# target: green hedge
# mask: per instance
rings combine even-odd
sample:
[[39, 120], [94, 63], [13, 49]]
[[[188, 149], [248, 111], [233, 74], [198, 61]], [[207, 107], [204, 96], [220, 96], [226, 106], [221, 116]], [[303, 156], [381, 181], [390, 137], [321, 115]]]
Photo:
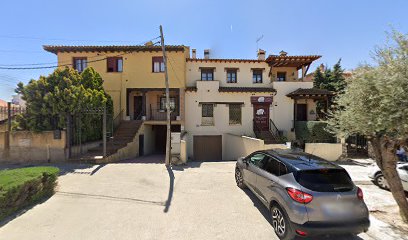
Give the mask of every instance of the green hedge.
[[23, 168], [0, 171], [0, 221], [19, 210], [25, 207], [38, 202], [43, 198], [51, 196], [54, 192], [59, 169], [54, 167], [26, 167], [28, 168]]
[[329, 143], [336, 142], [336, 136], [326, 130], [327, 124], [326, 122], [320, 121], [298, 121], [295, 123], [295, 127], [296, 139], [302, 141], [306, 143]]

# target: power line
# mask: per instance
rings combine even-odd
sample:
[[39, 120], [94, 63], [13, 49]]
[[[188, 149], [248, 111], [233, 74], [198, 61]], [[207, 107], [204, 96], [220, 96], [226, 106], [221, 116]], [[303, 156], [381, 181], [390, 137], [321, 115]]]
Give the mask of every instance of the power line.
[[46, 38], [36, 37], [26, 36], [8, 35], [0, 35], [0, 38], [11, 39], [17, 39], [34, 40], [53, 41], [65, 41], [84, 42], [102, 42], [108, 43], [123, 42], [121, 43], [127, 42], [127, 43], [132, 41], [114, 40], [101, 40], [83, 39], [75, 39], [57, 38]]
[[[62, 62], [58, 63], [59, 62], [41, 63], [20, 64], [10, 64], [6, 65], [0, 64], [0, 69], [7, 70], [27, 70], [42, 69], [46, 69], [59, 67], [70, 66], [74, 64], [72, 62], [68, 63], [67, 64], [68, 61], [64, 62], [66, 63]], [[107, 59], [107, 57], [98, 60], [86, 61], [86, 63], [90, 63], [95, 62], [102, 61]], [[136, 45], [140, 45], [147, 42], [160, 38], [161, 37], [157, 37], [146, 41], [144, 41]], [[123, 56], [132, 52], [133, 51], [128, 51], [124, 53], [112, 57], [118, 57]], [[97, 56], [89, 57], [90, 59], [95, 58], [102, 57], [108, 55], [99, 55]], [[20, 66], [38, 66], [40, 67], [18, 67]], [[55, 64], [57, 65], [45, 66], [41, 66], [42, 65], [46, 65], [49, 64]], [[158, 42], [153, 43], [157, 45]], [[63, 63], [65, 64], [60, 64]]]

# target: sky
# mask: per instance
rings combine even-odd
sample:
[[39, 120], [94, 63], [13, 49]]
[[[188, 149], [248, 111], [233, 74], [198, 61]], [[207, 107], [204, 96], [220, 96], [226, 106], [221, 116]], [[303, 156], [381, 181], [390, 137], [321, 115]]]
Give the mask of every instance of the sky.
[[[52, 0], [15, 0], [2, 2], [0, 12], [0, 65], [51, 63], [40, 66], [53, 66], [57, 60], [56, 55], [43, 51], [42, 46], [46, 44], [61, 45], [113, 45], [140, 44], [159, 35], [159, 26], [163, 25], [166, 44], [185, 45], [196, 48], [198, 57], [202, 57], [204, 49], [211, 48], [211, 58], [256, 58], [257, 38], [264, 36], [258, 43], [259, 48], [266, 50], [267, 54], [278, 54], [282, 49], [290, 55], [323, 55], [311, 67], [311, 71], [322, 63], [332, 66], [341, 58], [343, 67], [349, 71], [362, 63], [371, 63], [371, 52], [375, 46], [384, 44], [386, 40], [386, 32], [393, 28], [404, 33], [408, 33], [408, 1], [404, 0], [387, 1], [383, 0], [295, 0], [289, 1], [267, 0], [263, 1], [259, 0], [244, 1], [236, 0], [203, 0], [199, 1], [177, 0], [158, 0], [154, 1], [136, 0], [72, 0], [68, 1]], [[0, 70], [0, 98], [9, 101], [16, 85], [19, 81], [26, 83], [31, 79], [38, 79], [40, 75], [48, 75], [54, 69], [26, 70]]]

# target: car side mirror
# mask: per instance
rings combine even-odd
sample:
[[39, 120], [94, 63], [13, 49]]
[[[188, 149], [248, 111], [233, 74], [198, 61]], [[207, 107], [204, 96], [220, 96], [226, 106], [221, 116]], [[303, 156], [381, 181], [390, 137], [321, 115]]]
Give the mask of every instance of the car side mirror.
[[247, 158], [246, 158], [242, 158], [242, 162], [246, 164], [248, 167], [249, 163]]

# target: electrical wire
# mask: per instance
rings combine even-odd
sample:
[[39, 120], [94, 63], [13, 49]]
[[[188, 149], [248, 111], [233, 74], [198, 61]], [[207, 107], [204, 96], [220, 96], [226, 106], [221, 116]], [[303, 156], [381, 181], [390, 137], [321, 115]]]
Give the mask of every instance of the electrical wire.
[[104, 43], [102, 42], [109, 43], [122, 42], [122, 43], [126, 42], [130, 42], [131, 41], [115, 40], [100, 40], [82, 39], [74, 39], [56, 38], [46, 38], [36, 37], [24, 36], [6, 35], [0, 35], [0, 38], [11, 39], [19, 39], [34, 40], [53, 41], [64, 41], [83, 42], [99, 42]]
[[[42, 69], [53, 68], [73, 65], [73, 63], [72, 62], [68, 63], [68, 61], [64, 61], [66, 62], [59, 62], [61, 63], [56, 62], [40, 63], [20, 64], [0, 64], [0, 69], [7, 70], [23, 70]], [[160, 36], [159, 36], [146, 41], [141, 42], [135, 45], [141, 45], [147, 42], [160, 38]], [[104, 58], [102, 59], [91, 61], [87, 61], [87, 63], [101, 61], [105, 60], [108, 58]], [[87, 57], [90, 59], [106, 56], [108, 55], [97, 55], [99, 56]], [[125, 52], [125, 54], [121, 54], [119, 55], [113, 57], [116, 57], [123, 56], [123, 55], [131, 53], [133, 51], [127, 51], [129, 52]], [[21, 66], [41, 66], [41, 67], [19, 67]], [[50, 64], [55, 64], [57, 65], [47, 66], [42, 66], [40, 65], [47, 65]], [[157, 42], [156, 41], [153, 45], [157, 44]]]

